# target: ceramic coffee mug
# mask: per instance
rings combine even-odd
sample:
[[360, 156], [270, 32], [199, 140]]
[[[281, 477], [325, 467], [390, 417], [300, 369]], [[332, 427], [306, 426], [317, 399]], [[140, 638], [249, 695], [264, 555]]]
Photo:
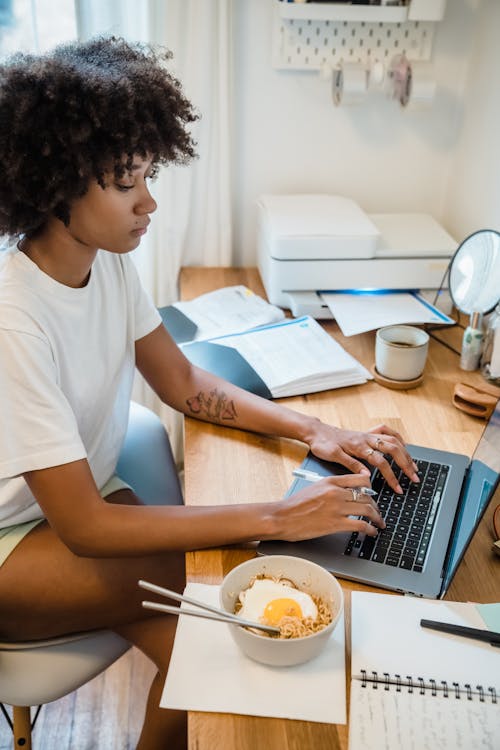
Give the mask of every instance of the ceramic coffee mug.
[[375, 357], [375, 367], [379, 374], [392, 380], [405, 381], [414, 380], [422, 374], [425, 366], [428, 350], [429, 335], [423, 330], [414, 326], [402, 325], [392, 325], [379, 329], [376, 334]]

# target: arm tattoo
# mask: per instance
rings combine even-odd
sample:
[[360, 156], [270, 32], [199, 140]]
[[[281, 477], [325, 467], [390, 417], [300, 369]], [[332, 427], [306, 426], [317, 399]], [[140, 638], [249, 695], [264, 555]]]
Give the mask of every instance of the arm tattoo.
[[236, 420], [237, 416], [235, 406], [233, 401], [228, 399], [227, 395], [223, 392], [219, 393], [216, 388], [207, 395], [201, 391], [195, 396], [188, 398], [186, 402], [192, 414], [205, 417], [211, 421], [220, 422]]

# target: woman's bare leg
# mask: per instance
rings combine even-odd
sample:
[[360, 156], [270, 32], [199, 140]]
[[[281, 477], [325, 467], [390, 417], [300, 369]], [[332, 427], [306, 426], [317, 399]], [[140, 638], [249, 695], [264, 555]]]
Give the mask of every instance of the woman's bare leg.
[[[162, 667], [158, 666], [159, 670], [152, 683], [147, 701], [145, 718], [140, 738], [136, 750], [181, 750], [187, 746], [187, 714], [182, 711], [167, 710], [159, 708], [160, 701], [174, 639], [176, 623], [172, 617], [168, 618], [153, 618], [126, 626], [117, 630], [121, 635], [135, 644], [157, 665], [163, 662], [166, 666]], [[167, 629], [171, 631], [167, 635]]]
[[[0, 569], [0, 639], [17, 641], [39, 639], [70, 633], [104, 628], [114, 630], [135, 645], [153, 661], [158, 669], [158, 675], [153, 682], [147, 706], [145, 722], [138, 748], [142, 750], [163, 750], [168, 747], [181, 748], [186, 746], [186, 722], [185, 713], [158, 708], [161, 691], [168, 667], [175, 631], [177, 618], [143, 609], [141, 605], [144, 593], [136, 583], [141, 578], [182, 593], [185, 581], [183, 553], [169, 553], [131, 558], [85, 558], [74, 555], [59, 539], [47, 524], [43, 523], [33, 529], [19, 544]], [[114, 502], [121, 495], [125, 502], [134, 502], [130, 492], [114, 494]]]

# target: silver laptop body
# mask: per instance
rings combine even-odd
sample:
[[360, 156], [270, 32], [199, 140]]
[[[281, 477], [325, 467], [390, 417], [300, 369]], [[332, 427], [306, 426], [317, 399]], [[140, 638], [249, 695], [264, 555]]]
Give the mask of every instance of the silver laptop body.
[[[317, 563], [339, 576], [380, 587], [429, 598], [441, 598], [445, 593], [486, 508], [498, 485], [500, 470], [500, 401], [488, 423], [472, 459], [460, 454], [411, 445], [407, 448], [419, 466], [431, 465], [433, 477], [437, 474], [437, 489], [433, 495], [427, 511], [420, 511], [419, 528], [411, 521], [400, 526], [409, 530], [399, 533], [398, 548], [409, 549], [404, 545], [417, 544], [410, 556], [402, 554], [399, 559], [389, 554], [392, 546], [378, 554], [376, 550], [370, 554], [362, 550], [373, 543], [361, 534], [353, 539], [351, 533], [338, 533], [300, 542], [267, 541], [259, 544], [258, 553], [263, 555], [284, 554], [306, 558]], [[319, 460], [309, 454], [301, 466], [325, 476], [349, 472], [341, 465]], [[386, 485], [375, 499], [381, 505], [386, 495], [391, 502], [397, 496]], [[408, 497], [405, 501], [408, 517], [415, 517], [417, 501]], [[302, 479], [296, 479], [287, 491], [287, 496], [299, 490], [308, 483]], [[384, 480], [376, 470], [372, 477], [372, 486], [377, 490]], [[382, 514], [388, 523], [385, 508]]]

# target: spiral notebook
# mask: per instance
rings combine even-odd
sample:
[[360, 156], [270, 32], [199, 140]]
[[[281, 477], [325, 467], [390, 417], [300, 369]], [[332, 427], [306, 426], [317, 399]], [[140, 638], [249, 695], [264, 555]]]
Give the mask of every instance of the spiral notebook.
[[486, 643], [425, 629], [420, 626], [420, 618], [429, 619], [481, 628], [485, 627], [475, 604], [451, 602], [355, 591], [351, 601], [352, 625], [351, 688], [349, 726], [349, 750], [450, 750], [476, 748], [483, 750], [497, 750], [500, 745], [500, 650]]

